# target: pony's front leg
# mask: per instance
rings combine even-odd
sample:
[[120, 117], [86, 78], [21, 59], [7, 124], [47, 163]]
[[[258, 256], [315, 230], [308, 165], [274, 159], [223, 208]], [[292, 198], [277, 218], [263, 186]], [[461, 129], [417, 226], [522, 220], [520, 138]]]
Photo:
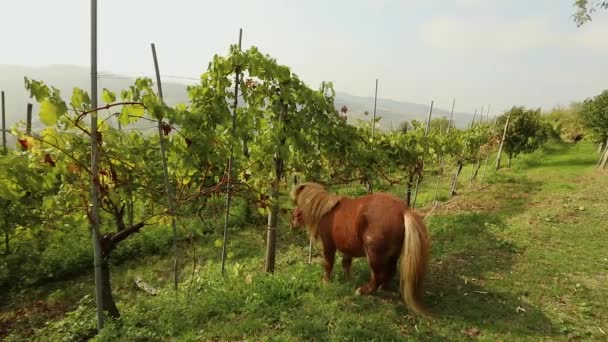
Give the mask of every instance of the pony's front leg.
[[324, 269], [323, 282], [326, 283], [330, 281], [333, 268], [335, 260], [335, 253], [336, 251], [334, 247], [326, 246], [325, 245], [323, 252], [325, 262], [324, 263]]

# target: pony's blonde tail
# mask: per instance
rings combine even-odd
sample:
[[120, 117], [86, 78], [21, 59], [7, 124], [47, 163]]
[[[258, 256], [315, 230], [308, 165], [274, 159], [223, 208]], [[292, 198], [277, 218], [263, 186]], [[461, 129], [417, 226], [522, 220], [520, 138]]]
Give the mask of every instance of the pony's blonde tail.
[[430, 243], [426, 227], [421, 217], [412, 211], [408, 209], [404, 214], [404, 222], [405, 232], [402, 250], [401, 251], [400, 274], [400, 289], [401, 295], [406, 305], [416, 313], [424, 315], [430, 315], [420, 302], [421, 287], [424, 276], [430, 247]]

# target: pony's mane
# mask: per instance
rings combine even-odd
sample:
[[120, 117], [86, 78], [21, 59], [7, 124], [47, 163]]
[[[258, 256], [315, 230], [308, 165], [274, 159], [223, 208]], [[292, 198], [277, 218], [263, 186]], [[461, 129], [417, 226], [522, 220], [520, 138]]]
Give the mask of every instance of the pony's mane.
[[311, 235], [316, 239], [318, 234], [318, 224], [322, 217], [332, 210], [344, 197], [327, 192], [325, 188], [321, 184], [309, 182], [294, 186], [290, 194], [290, 198], [295, 202], [298, 208], [302, 211], [304, 223], [307, 227]]

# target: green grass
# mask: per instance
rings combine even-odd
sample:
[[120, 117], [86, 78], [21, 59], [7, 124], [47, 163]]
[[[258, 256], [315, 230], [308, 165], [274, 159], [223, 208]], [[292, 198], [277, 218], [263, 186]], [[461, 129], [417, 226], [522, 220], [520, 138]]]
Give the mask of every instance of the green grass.
[[[312, 265], [307, 264], [307, 237], [301, 232], [279, 231], [276, 273], [271, 275], [262, 274], [265, 230], [262, 226], [242, 228], [232, 232], [227, 276], [219, 275], [220, 249], [214, 245], [215, 235], [205, 236], [195, 243], [182, 245], [181, 291], [177, 296], [171, 289], [171, 256], [147, 256], [116, 266], [113, 271], [113, 282], [122, 318], [109, 324], [98, 341], [126, 341], [273, 340], [358, 341], [419, 340], [430, 341], [479, 339], [484, 341], [545, 340], [606, 340], [608, 331], [608, 250], [606, 246], [608, 207], [608, 176], [594, 170], [596, 152], [594, 146], [554, 144], [513, 161], [512, 168], [485, 175], [490, 187], [474, 192], [459, 191], [463, 196], [435, 210], [428, 222], [433, 244], [424, 300], [437, 317], [432, 319], [412, 317], [393, 291], [382, 291], [370, 297], [354, 296], [354, 289], [368, 279], [366, 260], [355, 260], [353, 280], [343, 279], [338, 258], [333, 281], [325, 286], [321, 282], [321, 259], [317, 247]], [[88, 274], [13, 296], [11, 304], [1, 309], [0, 328], [10, 325], [9, 341], [32, 340], [48, 341], [77, 340], [88, 334], [94, 326], [93, 300], [85, 294], [92, 294], [92, 275]], [[158, 296], [152, 297], [136, 289], [132, 279], [136, 275], [162, 290]], [[430, 203], [436, 180], [424, 181], [419, 199], [423, 205]], [[464, 168], [459, 189], [467, 188], [471, 168]], [[403, 188], [393, 187], [390, 191], [402, 194]], [[357, 192], [358, 188], [346, 188], [343, 192]], [[447, 189], [448, 176], [440, 189]]]

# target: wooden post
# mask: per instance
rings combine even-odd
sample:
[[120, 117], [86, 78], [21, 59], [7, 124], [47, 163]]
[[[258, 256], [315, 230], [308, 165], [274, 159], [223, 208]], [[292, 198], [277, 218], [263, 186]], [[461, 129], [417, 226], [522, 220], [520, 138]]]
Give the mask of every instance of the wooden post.
[[608, 148], [606, 148], [604, 152], [604, 153], [601, 165], [600, 164], [600, 169], [605, 169], [608, 164]]
[[477, 108], [475, 108], [474, 115], [470, 125], [469, 129], [472, 129], [475, 123], [475, 121], [477, 114]]
[[[276, 261], [276, 232], [278, 224], [280, 193], [279, 185], [283, 172], [283, 160], [280, 153], [285, 144], [286, 140], [285, 138], [281, 138], [274, 155], [275, 177], [272, 183], [271, 198], [271, 204], [268, 219], [266, 255], [265, 271], [268, 273], [274, 272]], [[288, 114], [288, 104], [283, 102], [281, 111], [277, 116], [278, 125], [285, 132], [284, 124]]]
[[601, 169], [605, 169], [608, 163], [608, 138], [604, 144], [605, 146], [602, 158], [601, 156], [601, 161], [598, 165], [599, 168]]
[[375, 89], [374, 106], [372, 124], [372, 130], [371, 135], [373, 139], [374, 136], [375, 128], [376, 124], [375, 120], [376, 120], [377, 98], [378, 86], [378, 79], [376, 79], [375, 84]]
[[603, 158], [604, 152], [604, 148], [605, 142], [600, 142], [599, 145], [598, 150], [599, 158], [596, 164], [596, 166], [598, 169], [601, 164]]
[[[166, 150], [163, 127], [164, 124], [161, 117], [158, 120], [158, 131], [162, 164], [165, 184], [165, 191], [168, 203], [171, 218], [173, 241], [174, 256], [173, 261], [174, 285], [174, 289], [178, 291], [178, 259], [177, 238], [177, 234], [175, 214], [175, 205], [171, 186], [169, 178], [166, 156]], [[157, 84], [158, 94], [161, 101], [164, 100], [158, 61], [155, 44], [151, 43], [152, 52]]]
[[[456, 194], [457, 180], [462, 170], [463, 166], [463, 161], [464, 155], [468, 146], [469, 140], [467, 139], [464, 144], [463, 149], [460, 160], [458, 160], [457, 165], [457, 170], [452, 180], [450, 191], [450, 196], [454, 196]], [[475, 109], [475, 112], [471, 123], [470, 126], [472, 128], [477, 113], [477, 109]]]
[[1, 104], [2, 124], [2, 138], [3, 154], [7, 154], [8, 153], [6, 143], [6, 121], [5, 100], [5, 92], [1, 90]]
[[[415, 189], [414, 196], [411, 206], [412, 209], [414, 209], [416, 204], [417, 197], [419, 189], [420, 181], [422, 171], [421, 169], [417, 176]], [[431, 101], [431, 104], [429, 112], [425, 130], [425, 137], [427, 137], [429, 133], [430, 128], [430, 124], [432, 116], [434, 101]]]
[[26, 133], [27, 135], [31, 135], [32, 125], [32, 117], [33, 105], [32, 103], [28, 103], [27, 105], [26, 128]]
[[[443, 172], [444, 162], [444, 156], [442, 155], [440, 159], [440, 166], [437, 178], [434, 194], [434, 200], [435, 204], [437, 202], [437, 198], [440, 180]], [[448, 123], [448, 127], [446, 129], [446, 136], [448, 135], [450, 130], [454, 112], [455, 103], [455, 99], [454, 98], [452, 108], [449, 121]]]
[[[480, 182], [483, 184], [483, 182], [485, 175], [487, 171], [489, 159], [491, 153], [492, 152], [488, 151], [486, 157], [485, 164], [484, 162], [484, 167], [481, 178]], [[490, 136], [490, 140], [493, 139], [494, 133], [495, 133], [498, 120], [496, 119], [495, 118], [494, 123], [491, 133], [492, 132]], [[489, 105], [488, 104], [488, 108], [487, 117], [489, 121], [489, 113], [490, 113], [489, 109]]]
[[[476, 158], [475, 164], [471, 172], [469, 186], [472, 186], [473, 181], [477, 178], [478, 172], [481, 165], [481, 150], [482, 146], [479, 146], [479, 147]], [[480, 117], [478, 122], [479, 124], [483, 124], [484, 116], [484, 105], [482, 105], [480, 113]]]
[[461, 172], [463, 167], [463, 163], [462, 161], [458, 161], [457, 168], [457, 170], [452, 180], [450, 191], [450, 196], [454, 196], [456, 194], [457, 180]]
[[453, 117], [455, 105], [455, 99], [453, 99], [453, 103], [452, 107], [449, 121], [448, 126], [446, 130], [446, 134], [450, 134], [449, 133], [452, 123]]
[[498, 170], [500, 169], [501, 157], [508, 128], [510, 120], [511, 115], [510, 112], [507, 118], [502, 137], [501, 142], [499, 148], [497, 159], [496, 170]]
[[[375, 86], [374, 107], [372, 121], [371, 133], [372, 141], [372, 150], [373, 148], [373, 139], [375, 134], [375, 130], [376, 122], [375, 123], [376, 117], [377, 101], [378, 83], [378, 79], [376, 79]], [[367, 193], [370, 194], [373, 192], [373, 187], [371, 182], [368, 178], [367, 183]]]
[[428, 136], [430, 128], [430, 125], [432, 114], [433, 109], [434, 101], [432, 100], [426, 125], [425, 132], [425, 136]]
[[[98, 113], [94, 110], [91, 114], [91, 209], [90, 213], [91, 229], [91, 234], [94, 251], [95, 287], [95, 292], [97, 311], [97, 328], [99, 333], [103, 329], [104, 323], [104, 317], [103, 306], [104, 302], [103, 285], [103, 276], [102, 262], [103, 264], [101, 249], [99, 228], [100, 224], [99, 217], [99, 163], [97, 133], [97, 125]], [[92, 108], [98, 108], [97, 98], [98, 94], [97, 81], [97, 0], [91, 0], [91, 102]], [[109, 272], [109, 270], [104, 271]]]
[[[225, 275], [225, 265], [227, 254], [228, 230], [232, 190], [232, 175], [233, 153], [234, 146], [231, 142], [231, 150], [228, 162], [226, 192], [225, 215], [222, 250], [221, 269], [221, 274]], [[236, 117], [237, 113], [240, 71], [237, 67], [235, 74], [234, 98], [232, 118], [232, 137], [234, 138], [236, 134]], [[242, 41], [242, 28], [239, 32], [238, 48], [241, 49]]]

